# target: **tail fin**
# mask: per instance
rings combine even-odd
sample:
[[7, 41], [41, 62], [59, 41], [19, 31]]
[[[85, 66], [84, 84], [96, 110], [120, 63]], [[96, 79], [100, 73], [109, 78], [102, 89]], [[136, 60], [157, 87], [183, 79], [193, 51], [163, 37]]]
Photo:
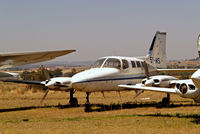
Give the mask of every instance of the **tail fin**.
[[152, 42], [151, 46], [148, 53], [146, 57], [146, 61], [153, 66], [157, 68], [166, 68], [166, 34], [165, 32], [161, 32], [157, 31], [155, 35]]

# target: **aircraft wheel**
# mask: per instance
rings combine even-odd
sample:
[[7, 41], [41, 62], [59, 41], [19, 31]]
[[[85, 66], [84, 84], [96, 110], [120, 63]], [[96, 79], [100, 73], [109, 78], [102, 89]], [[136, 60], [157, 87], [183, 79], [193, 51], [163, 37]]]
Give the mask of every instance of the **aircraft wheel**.
[[77, 107], [78, 106], [78, 102], [77, 98], [73, 98], [68, 102], [72, 105], [70, 106]]
[[85, 106], [85, 112], [91, 112], [91, 107], [89, 103], [86, 103]]
[[169, 105], [169, 99], [166, 97], [165, 96], [162, 100], [162, 104], [164, 107], [168, 107]]

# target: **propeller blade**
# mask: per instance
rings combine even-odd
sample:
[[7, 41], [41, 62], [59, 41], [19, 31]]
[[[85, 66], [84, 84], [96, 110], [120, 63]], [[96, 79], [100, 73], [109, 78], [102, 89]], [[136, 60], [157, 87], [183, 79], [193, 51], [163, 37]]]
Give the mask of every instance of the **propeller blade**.
[[133, 97], [134, 99], [138, 97], [140, 94], [144, 92], [144, 90], [136, 90], [135, 93], [136, 91], [136, 95]]
[[43, 102], [47, 95], [49, 91], [49, 89], [47, 89], [43, 97], [40, 102], [41, 104]]
[[147, 79], [148, 81], [150, 76], [148, 68], [146, 61], [144, 61], [144, 66], [145, 72]]
[[50, 81], [50, 76], [48, 70], [47, 72], [47, 68], [46, 70], [43, 65], [39, 67], [41, 68], [40, 69], [45, 76], [48, 81]]

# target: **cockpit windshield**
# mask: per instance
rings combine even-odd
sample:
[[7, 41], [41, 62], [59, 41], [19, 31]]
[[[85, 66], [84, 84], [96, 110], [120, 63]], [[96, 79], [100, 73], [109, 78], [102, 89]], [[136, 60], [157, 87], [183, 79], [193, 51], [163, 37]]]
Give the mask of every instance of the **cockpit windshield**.
[[119, 59], [112, 58], [108, 58], [110, 59], [107, 59], [103, 66], [104, 67], [110, 67], [120, 69], [121, 65], [121, 64]]
[[95, 62], [92, 67], [93, 68], [100, 68], [105, 60], [107, 58], [102, 58], [104, 59], [100, 59]]

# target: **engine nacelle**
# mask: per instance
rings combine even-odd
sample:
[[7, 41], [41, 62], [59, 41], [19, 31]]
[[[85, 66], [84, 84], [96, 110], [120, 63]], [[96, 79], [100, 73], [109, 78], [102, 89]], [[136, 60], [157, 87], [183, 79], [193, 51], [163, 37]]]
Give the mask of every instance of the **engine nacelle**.
[[177, 94], [184, 98], [190, 98], [196, 100], [200, 100], [200, 91], [194, 84], [191, 79], [187, 79], [189, 80], [180, 80], [180, 81], [176, 83], [175, 87]]
[[51, 81], [46, 80], [48, 81], [44, 81], [44, 85], [50, 89], [53, 90], [68, 91], [72, 88], [71, 85], [71, 77], [56, 77], [51, 79], [49, 80]]
[[159, 75], [155, 76], [152, 76], [148, 79], [146, 78], [142, 80], [142, 84], [146, 85], [144, 86], [149, 86], [162, 87], [166, 87], [167, 88], [171, 87], [171, 83], [169, 83], [173, 80], [179, 80], [176, 78], [171, 76], [165, 75]]

